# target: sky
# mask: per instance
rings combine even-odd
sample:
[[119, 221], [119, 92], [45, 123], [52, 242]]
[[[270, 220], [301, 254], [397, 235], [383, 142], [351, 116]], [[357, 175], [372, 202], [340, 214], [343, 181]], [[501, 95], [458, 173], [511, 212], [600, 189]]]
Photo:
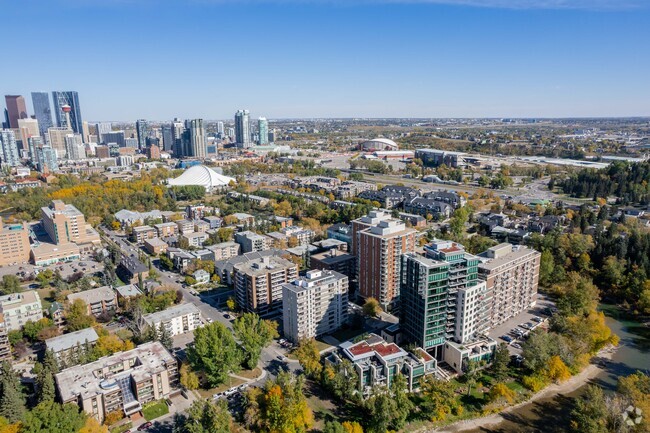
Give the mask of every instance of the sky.
[[36, 0], [24, 1], [0, 0], [0, 35], [4, 48], [0, 77], [0, 94], [24, 94], [32, 114], [31, 91], [78, 90], [83, 120], [166, 120], [175, 118], [231, 119], [238, 108], [250, 109], [252, 117], [285, 118], [336, 117], [576, 117], [650, 116], [650, 0]]

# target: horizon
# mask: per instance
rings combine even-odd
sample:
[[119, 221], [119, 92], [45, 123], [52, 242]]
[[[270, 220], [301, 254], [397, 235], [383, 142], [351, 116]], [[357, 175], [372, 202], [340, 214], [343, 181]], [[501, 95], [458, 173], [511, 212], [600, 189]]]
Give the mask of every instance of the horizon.
[[[150, 119], [197, 118], [232, 119], [237, 107], [249, 107], [251, 118], [288, 119], [342, 119], [625, 118], [650, 116], [650, 87], [646, 76], [650, 66], [644, 41], [650, 40], [650, 5], [643, 1], [523, 0], [356, 0], [348, 3], [336, 0], [194, 0], [183, 2], [154, 2], [150, 0], [54, 1], [37, 0], [28, 7], [12, 3], [3, 5], [4, 25], [0, 32], [8, 40], [17, 41], [9, 65], [0, 71], [1, 95], [20, 94], [25, 98], [29, 114], [33, 114], [31, 91], [77, 90], [83, 119], [138, 118]], [[57, 24], [56, 41], [52, 41], [53, 24]]]

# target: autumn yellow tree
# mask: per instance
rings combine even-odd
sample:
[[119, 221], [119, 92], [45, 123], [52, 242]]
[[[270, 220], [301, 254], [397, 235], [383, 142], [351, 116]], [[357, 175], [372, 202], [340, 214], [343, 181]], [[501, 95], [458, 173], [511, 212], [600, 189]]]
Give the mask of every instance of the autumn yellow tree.
[[180, 382], [183, 387], [189, 390], [193, 390], [199, 388], [199, 381], [198, 377], [190, 368], [189, 364], [183, 363], [180, 369]]
[[313, 339], [305, 339], [300, 341], [298, 346], [293, 353], [298, 359], [302, 368], [309, 377], [316, 377], [322, 372], [322, 366], [320, 362], [320, 353]]
[[343, 428], [345, 429], [347, 433], [363, 433], [363, 429], [361, 425], [357, 422], [356, 421], [352, 422], [348, 421], [346, 421], [342, 423]]
[[104, 425], [100, 425], [98, 421], [93, 417], [88, 417], [83, 427], [79, 431], [79, 433], [108, 433], [108, 427]]
[[566, 365], [559, 356], [556, 355], [550, 358], [547, 370], [547, 377], [551, 380], [559, 383], [565, 381], [571, 377], [571, 373]]
[[492, 402], [502, 402], [504, 401], [510, 404], [514, 401], [516, 395], [514, 391], [509, 388], [503, 383], [498, 383], [491, 387], [488, 395], [488, 399]]

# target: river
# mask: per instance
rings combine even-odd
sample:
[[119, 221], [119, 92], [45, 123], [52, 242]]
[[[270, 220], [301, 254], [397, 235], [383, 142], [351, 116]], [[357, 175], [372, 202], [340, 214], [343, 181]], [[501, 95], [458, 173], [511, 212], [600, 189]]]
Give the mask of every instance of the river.
[[[591, 383], [597, 384], [610, 391], [615, 389], [618, 377], [628, 375], [638, 370], [650, 371], [650, 328], [639, 323], [627, 320], [616, 307], [604, 305], [600, 308], [605, 312], [607, 325], [620, 337], [620, 346], [606, 367]], [[570, 432], [570, 414], [572, 406], [572, 399], [581, 394], [583, 387], [569, 393], [543, 399], [521, 406], [518, 410], [504, 415], [505, 420], [493, 426], [464, 431], [468, 433], [561, 433]]]

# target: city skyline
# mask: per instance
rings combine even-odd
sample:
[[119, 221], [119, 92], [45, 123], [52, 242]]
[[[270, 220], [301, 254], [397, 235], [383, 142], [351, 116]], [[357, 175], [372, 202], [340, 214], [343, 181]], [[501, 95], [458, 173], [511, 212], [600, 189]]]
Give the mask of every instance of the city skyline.
[[[26, 20], [33, 24], [14, 60], [22, 68], [2, 68], [0, 90], [3, 95], [21, 94], [28, 100], [32, 92], [72, 89], [80, 93], [85, 121], [167, 120], [175, 118], [230, 119], [238, 107], [248, 107], [254, 116], [262, 115], [269, 119], [295, 118], [622, 117], [650, 115], [650, 89], [644, 76], [650, 65], [642, 43], [650, 38], [650, 7], [639, 1], [549, 1], [541, 2], [492, 0], [486, 3], [471, 0], [383, 1], [360, 0], [352, 3], [296, 0], [283, 2], [265, 1], [238, 2], [222, 1], [175, 3], [160, 7], [153, 2], [38, 2], [29, 10], [17, 4], [2, 5], [7, 20], [2, 34], [16, 34]], [[48, 50], [41, 42], [48, 39], [49, 23], [59, 20], [76, 23], [73, 27], [58, 29], [61, 39], [75, 39], [75, 55]], [[148, 67], [159, 60], [160, 48], [178, 55], [162, 69]], [[168, 31], [150, 32], [140, 25], [144, 20]], [[113, 22], [122, 22], [123, 31], [114, 33]], [[217, 27], [213, 25], [216, 16], [222, 17]], [[34, 114], [30, 100], [27, 112]]]

